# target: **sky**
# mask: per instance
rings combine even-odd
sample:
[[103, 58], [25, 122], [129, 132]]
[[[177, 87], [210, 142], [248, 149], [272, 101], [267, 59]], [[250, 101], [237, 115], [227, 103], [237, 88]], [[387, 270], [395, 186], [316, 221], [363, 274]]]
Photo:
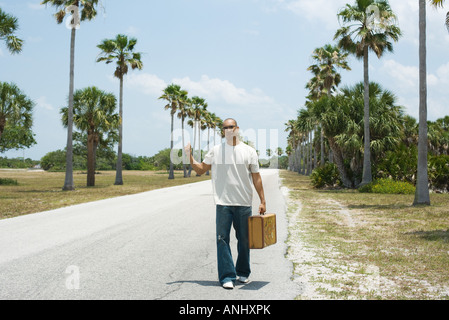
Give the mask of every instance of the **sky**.
[[[164, 101], [158, 99], [167, 85], [176, 83], [189, 92], [189, 96], [202, 96], [208, 104], [208, 110], [223, 119], [234, 117], [245, 136], [255, 143], [257, 148], [277, 146], [286, 149], [285, 122], [296, 118], [298, 110], [304, 107], [307, 94], [305, 86], [312, 76], [306, 69], [312, 64], [311, 54], [315, 48], [336, 43], [333, 39], [336, 30], [340, 27], [336, 14], [347, 2], [352, 4], [354, 0], [132, 0], [101, 0], [96, 20], [82, 23], [76, 35], [75, 62], [75, 90], [93, 86], [119, 96], [119, 80], [113, 77], [114, 66], [95, 62], [100, 52], [97, 46], [103, 39], [110, 39], [121, 33], [138, 39], [136, 51], [142, 52], [143, 70], [130, 71], [126, 77], [124, 89], [123, 152], [138, 156], [151, 156], [170, 146], [170, 113], [164, 109]], [[55, 9], [40, 4], [40, 0], [0, 0], [0, 8], [18, 18], [20, 29], [15, 34], [26, 42], [20, 55], [10, 55], [4, 43], [0, 43], [0, 81], [14, 83], [35, 103], [33, 133], [38, 144], [28, 149], [6, 152], [0, 156], [30, 158], [37, 161], [48, 152], [66, 148], [67, 130], [63, 128], [59, 109], [68, 104], [70, 32], [65, 23], [58, 25], [53, 16]], [[419, 100], [418, 77], [418, 0], [390, 0], [390, 4], [397, 17], [404, 36], [394, 46], [394, 53], [387, 53], [380, 59], [370, 53], [370, 81], [377, 82], [396, 95], [406, 114], [418, 118]], [[428, 119], [433, 121], [449, 114], [449, 34], [444, 23], [449, 7], [437, 9], [427, 6], [428, 91]], [[341, 71], [343, 87], [363, 81], [363, 62], [350, 57], [351, 71]], [[206, 132], [202, 139], [204, 148], [208, 136]], [[175, 129], [180, 128], [180, 121], [175, 119]], [[174, 145], [181, 145], [178, 137]]]

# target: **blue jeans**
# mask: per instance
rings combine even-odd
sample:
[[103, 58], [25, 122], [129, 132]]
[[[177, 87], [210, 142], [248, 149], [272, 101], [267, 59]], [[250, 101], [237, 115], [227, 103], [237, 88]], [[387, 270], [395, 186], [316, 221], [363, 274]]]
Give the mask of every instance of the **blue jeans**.
[[[217, 247], [217, 256], [219, 281], [222, 284], [229, 281], [235, 281], [238, 276], [245, 277], [249, 277], [251, 271], [250, 268], [250, 253], [248, 235], [248, 218], [252, 215], [252, 211], [251, 207], [237, 206], [226, 206], [216, 205], [216, 225]], [[231, 226], [232, 224], [236, 232], [236, 236], [238, 243], [237, 249], [238, 251], [238, 256], [235, 268], [234, 265], [230, 245], [229, 246]]]

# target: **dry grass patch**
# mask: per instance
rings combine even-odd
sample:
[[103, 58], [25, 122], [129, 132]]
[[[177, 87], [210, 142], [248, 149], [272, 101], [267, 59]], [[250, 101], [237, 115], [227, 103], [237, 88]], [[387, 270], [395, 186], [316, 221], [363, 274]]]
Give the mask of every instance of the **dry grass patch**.
[[62, 207], [109, 198], [132, 194], [189, 183], [199, 182], [210, 179], [210, 176], [197, 177], [193, 171], [191, 178], [183, 178], [183, 172], [175, 172], [175, 180], [168, 180], [168, 173], [164, 172], [138, 171], [123, 171], [124, 186], [114, 186], [115, 171], [103, 171], [96, 175], [96, 187], [86, 187], [87, 174], [75, 171], [74, 176], [76, 191], [61, 191], [64, 184], [65, 173], [57, 172], [43, 172], [16, 170], [0, 170], [0, 178], [17, 180], [18, 185], [0, 185], [0, 219], [9, 218], [32, 213], [50, 210]]
[[287, 171], [282, 171], [281, 176], [284, 186], [290, 189], [290, 218], [289, 257], [295, 264], [295, 275], [300, 282], [310, 281], [309, 288], [299, 299], [449, 299], [449, 194], [431, 194], [432, 207], [412, 207], [413, 195], [388, 195], [359, 193], [353, 190], [316, 190], [311, 186], [309, 178]]

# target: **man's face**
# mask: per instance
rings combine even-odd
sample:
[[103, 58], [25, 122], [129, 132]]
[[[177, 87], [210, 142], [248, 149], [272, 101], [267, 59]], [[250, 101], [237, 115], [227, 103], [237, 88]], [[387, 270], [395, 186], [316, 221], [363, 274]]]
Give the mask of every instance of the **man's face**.
[[235, 137], [238, 137], [238, 133], [239, 129], [236, 125], [235, 121], [229, 120], [228, 120], [223, 123], [223, 127], [224, 133], [226, 140], [231, 140]]

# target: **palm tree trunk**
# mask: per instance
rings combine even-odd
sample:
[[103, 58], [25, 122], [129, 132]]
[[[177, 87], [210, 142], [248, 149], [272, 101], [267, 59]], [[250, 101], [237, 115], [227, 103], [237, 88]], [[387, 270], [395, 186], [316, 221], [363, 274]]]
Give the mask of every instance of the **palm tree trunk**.
[[184, 130], [184, 117], [182, 117], [182, 148], [183, 160], [183, 164], [184, 178], [188, 177], [187, 176], [186, 163], [186, 161], [190, 161], [187, 159], [186, 160], [184, 148], [185, 147]]
[[299, 141], [296, 149], [294, 155], [294, 171], [300, 174], [301, 172], [301, 142]]
[[340, 177], [344, 186], [348, 188], [352, 188], [353, 186], [351, 181], [349, 178], [344, 165], [344, 159], [342, 155], [341, 150], [334, 140], [334, 138], [328, 138], [329, 143], [330, 147], [332, 150], [335, 163], [339, 171], [340, 175]]
[[67, 136], [66, 159], [66, 169], [65, 180], [63, 188], [64, 191], [71, 191], [75, 190], [75, 187], [73, 177], [73, 113], [74, 97], [73, 99], [74, 91], [74, 70], [75, 48], [76, 29], [72, 27], [71, 34], [70, 62], [70, 72], [69, 95], [68, 120], [68, 132]]
[[320, 149], [321, 155], [320, 166], [323, 167], [325, 163], [325, 157], [324, 152], [325, 154], [324, 137], [324, 131], [322, 127], [322, 125], [320, 125], [320, 143], [321, 151]]
[[[201, 123], [199, 120], [197, 124], [198, 126], [198, 156], [198, 160], [196, 160], [200, 163], [202, 162], [201, 149]], [[196, 174], [196, 176], [201, 176], [198, 174]]]
[[[208, 128], [208, 135], [207, 148], [207, 152], [209, 152], [210, 148], [210, 128]], [[209, 169], [206, 173], [206, 176], [209, 176], [210, 174]]]
[[307, 170], [307, 174], [309, 177], [312, 173], [313, 167], [313, 148], [312, 143], [313, 145], [312, 131], [309, 131], [308, 136], [309, 134], [309, 166]]
[[123, 185], [122, 170], [122, 152], [123, 130], [123, 75], [121, 75], [120, 80], [120, 87], [119, 116], [120, 120], [119, 131], [118, 154], [116, 168], [116, 174], [115, 185]]
[[307, 153], [307, 147], [306, 140], [307, 142], [306, 138], [303, 143], [302, 160], [302, 165], [301, 174], [306, 175], [306, 171]]
[[[314, 154], [314, 168], [317, 168], [318, 156], [318, 152], [317, 150], [318, 146], [313, 146]], [[315, 126], [315, 130], [314, 133], [315, 131], [314, 135], [316, 134], [317, 130], [317, 126]]]
[[94, 154], [95, 150], [94, 138], [92, 133], [91, 132], [88, 136], [87, 147], [88, 151], [87, 158], [87, 185], [88, 187], [95, 186], [95, 159]]
[[[193, 120], [193, 125], [192, 130], [193, 128], [193, 133], [194, 139], [192, 151], [194, 153], [192, 154], [195, 159], [196, 145], [196, 120]], [[191, 177], [192, 166], [190, 164], [189, 167], [188, 177]]]
[[[173, 150], [173, 136], [174, 118], [174, 114], [172, 111], [171, 118], [171, 134], [170, 151], [170, 155]], [[170, 164], [169, 175], [168, 179], [170, 180], [174, 179], [174, 172], [173, 163], [170, 158]]]
[[413, 205], [430, 205], [430, 198], [428, 184], [427, 157], [427, 145], [428, 141], [427, 134], [427, 86], [426, 39], [426, 0], [419, 0], [419, 44], [420, 84], [420, 95], [419, 118], [419, 131], [418, 154], [417, 180], [415, 196]]
[[371, 162], [370, 143], [370, 130], [369, 121], [370, 115], [369, 98], [369, 75], [368, 46], [365, 46], [364, 51], [364, 105], [364, 152], [363, 169], [363, 173], [361, 185], [364, 185], [372, 182]]

